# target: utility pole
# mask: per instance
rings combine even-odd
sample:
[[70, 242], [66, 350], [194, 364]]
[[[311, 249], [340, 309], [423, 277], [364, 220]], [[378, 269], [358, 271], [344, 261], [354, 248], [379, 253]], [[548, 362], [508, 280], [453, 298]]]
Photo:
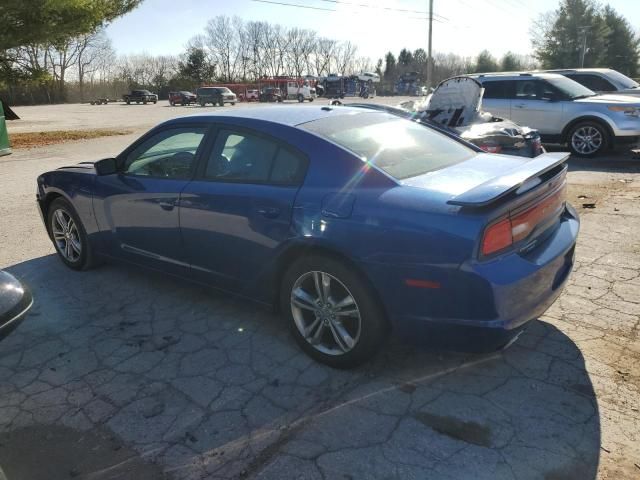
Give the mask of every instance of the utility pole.
[[432, 58], [432, 34], [433, 12], [433, 0], [429, 0], [428, 26], [428, 44], [427, 67], [427, 88], [430, 88], [432, 85], [432, 75], [433, 71], [432, 66], [433, 63]]
[[584, 68], [584, 62], [587, 49], [587, 33], [588, 27], [581, 27], [581, 31], [583, 36], [582, 46], [580, 56], [580, 68]]

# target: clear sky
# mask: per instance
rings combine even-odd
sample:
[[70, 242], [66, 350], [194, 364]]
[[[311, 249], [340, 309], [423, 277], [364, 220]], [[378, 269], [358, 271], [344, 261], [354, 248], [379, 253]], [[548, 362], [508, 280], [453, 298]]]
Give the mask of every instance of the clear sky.
[[[427, 23], [425, 14], [390, 10], [383, 7], [423, 12], [428, 9], [428, 0], [273, 0], [283, 3], [297, 4], [315, 8], [301, 8], [263, 3], [253, 0], [146, 0], [136, 10], [112, 23], [107, 30], [118, 53], [180, 54], [191, 37], [202, 32], [208, 20], [217, 15], [239, 16], [245, 20], [262, 20], [287, 26], [313, 29], [323, 36], [340, 40], [350, 40], [358, 46], [358, 53], [375, 61], [390, 50], [396, 54], [403, 46], [412, 49], [427, 46]], [[473, 56], [486, 47], [498, 58], [508, 50], [525, 54], [530, 52], [529, 29], [532, 21], [542, 13], [556, 8], [559, 0], [434, 0], [433, 49], [439, 52], [451, 52], [466, 56]], [[610, 0], [608, 3], [625, 16], [637, 30], [640, 25], [640, 0]]]

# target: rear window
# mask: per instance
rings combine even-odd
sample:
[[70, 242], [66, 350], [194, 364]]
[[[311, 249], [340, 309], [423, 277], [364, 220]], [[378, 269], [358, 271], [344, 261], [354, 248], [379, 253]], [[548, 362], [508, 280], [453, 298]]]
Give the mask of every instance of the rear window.
[[475, 156], [476, 152], [460, 143], [436, 131], [418, 123], [381, 112], [368, 112], [352, 115], [342, 115], [334, 117], [328, 117], [304, 124], [300, 127], [327, 139], [351, 151], [363, 160], [377, 167], [393, 177], [400, 180], [417, 176], [462, 162]]

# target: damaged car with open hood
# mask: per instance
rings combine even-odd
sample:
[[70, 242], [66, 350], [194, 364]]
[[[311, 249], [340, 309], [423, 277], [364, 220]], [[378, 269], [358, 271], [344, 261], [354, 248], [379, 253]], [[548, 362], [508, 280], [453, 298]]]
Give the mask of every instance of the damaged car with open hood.
[[432, 94], [421, 100], [403, 102], [397, 107], [372, 104], [346, 104], [351, 107], [358, 107], [386, 111], [407, 118], [412, 118], [420, 122], [447, 132], [475, 145], [486, 152], [531, 157], [535, 157], [545, 152], [538, 131], [495, 116], [482, 110], [482, 98], [484, 90], [480, 82], [468, 76], [457, 76], [445, 80], [438, 85]]

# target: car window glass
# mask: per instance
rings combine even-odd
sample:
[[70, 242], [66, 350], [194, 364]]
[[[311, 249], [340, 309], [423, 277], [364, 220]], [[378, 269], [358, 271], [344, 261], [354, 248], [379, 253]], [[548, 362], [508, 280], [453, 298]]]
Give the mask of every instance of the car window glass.
[[273, 183], [288, 184], [299, 184], [304, 174], [304, 170], [306, 165], [306, 160], [302, 156], [284, 148], [279, 148], [273, 164], [270, 176], [270, 181]]
[[525, 99], [536, 100], [540, 98], [538, 88], [538, 81], [534, 80], [521, 80], [516, 82], [516, 98], [524, 100]]
[[506, 99], [511, 97], [510, 93], [512, 90], [513, 81], [487, 81], [483, 83], [484, 93], [483, 98], [496, 99]]
[[205, 174], [205, 178], [230, 181], [267, 182], [278, 145], [274, 142], [256, 135], [222, 130], [219, 134], [208, 162]]
[[355, 115], [345, 115], [323, 118], [302, 124], [300, 128], [310, 131], [342, 146], [357, 155], [361, 160], [377, 167], [397, 179], [404, 179], [421, 175], [465, 161], [476, 155], [474, 151], [460, 143], [426, 126], [382, 112], [368, 112]]
[[124, 173], [135, 175], [171, 178], [189, 178], [193, 169], [197, 150], [203, 139], [206, 131], [205, 127], [188, 127], [164, 130], [149, 138], [127, 155], [123, 169]]
[[575, 74], [573, 75], [567, 75], [567, 77], [578, 82], [588, 88], [595, 91], [616, 91], [615, 87], [607, 80], [597, 75], [581, 74]]

